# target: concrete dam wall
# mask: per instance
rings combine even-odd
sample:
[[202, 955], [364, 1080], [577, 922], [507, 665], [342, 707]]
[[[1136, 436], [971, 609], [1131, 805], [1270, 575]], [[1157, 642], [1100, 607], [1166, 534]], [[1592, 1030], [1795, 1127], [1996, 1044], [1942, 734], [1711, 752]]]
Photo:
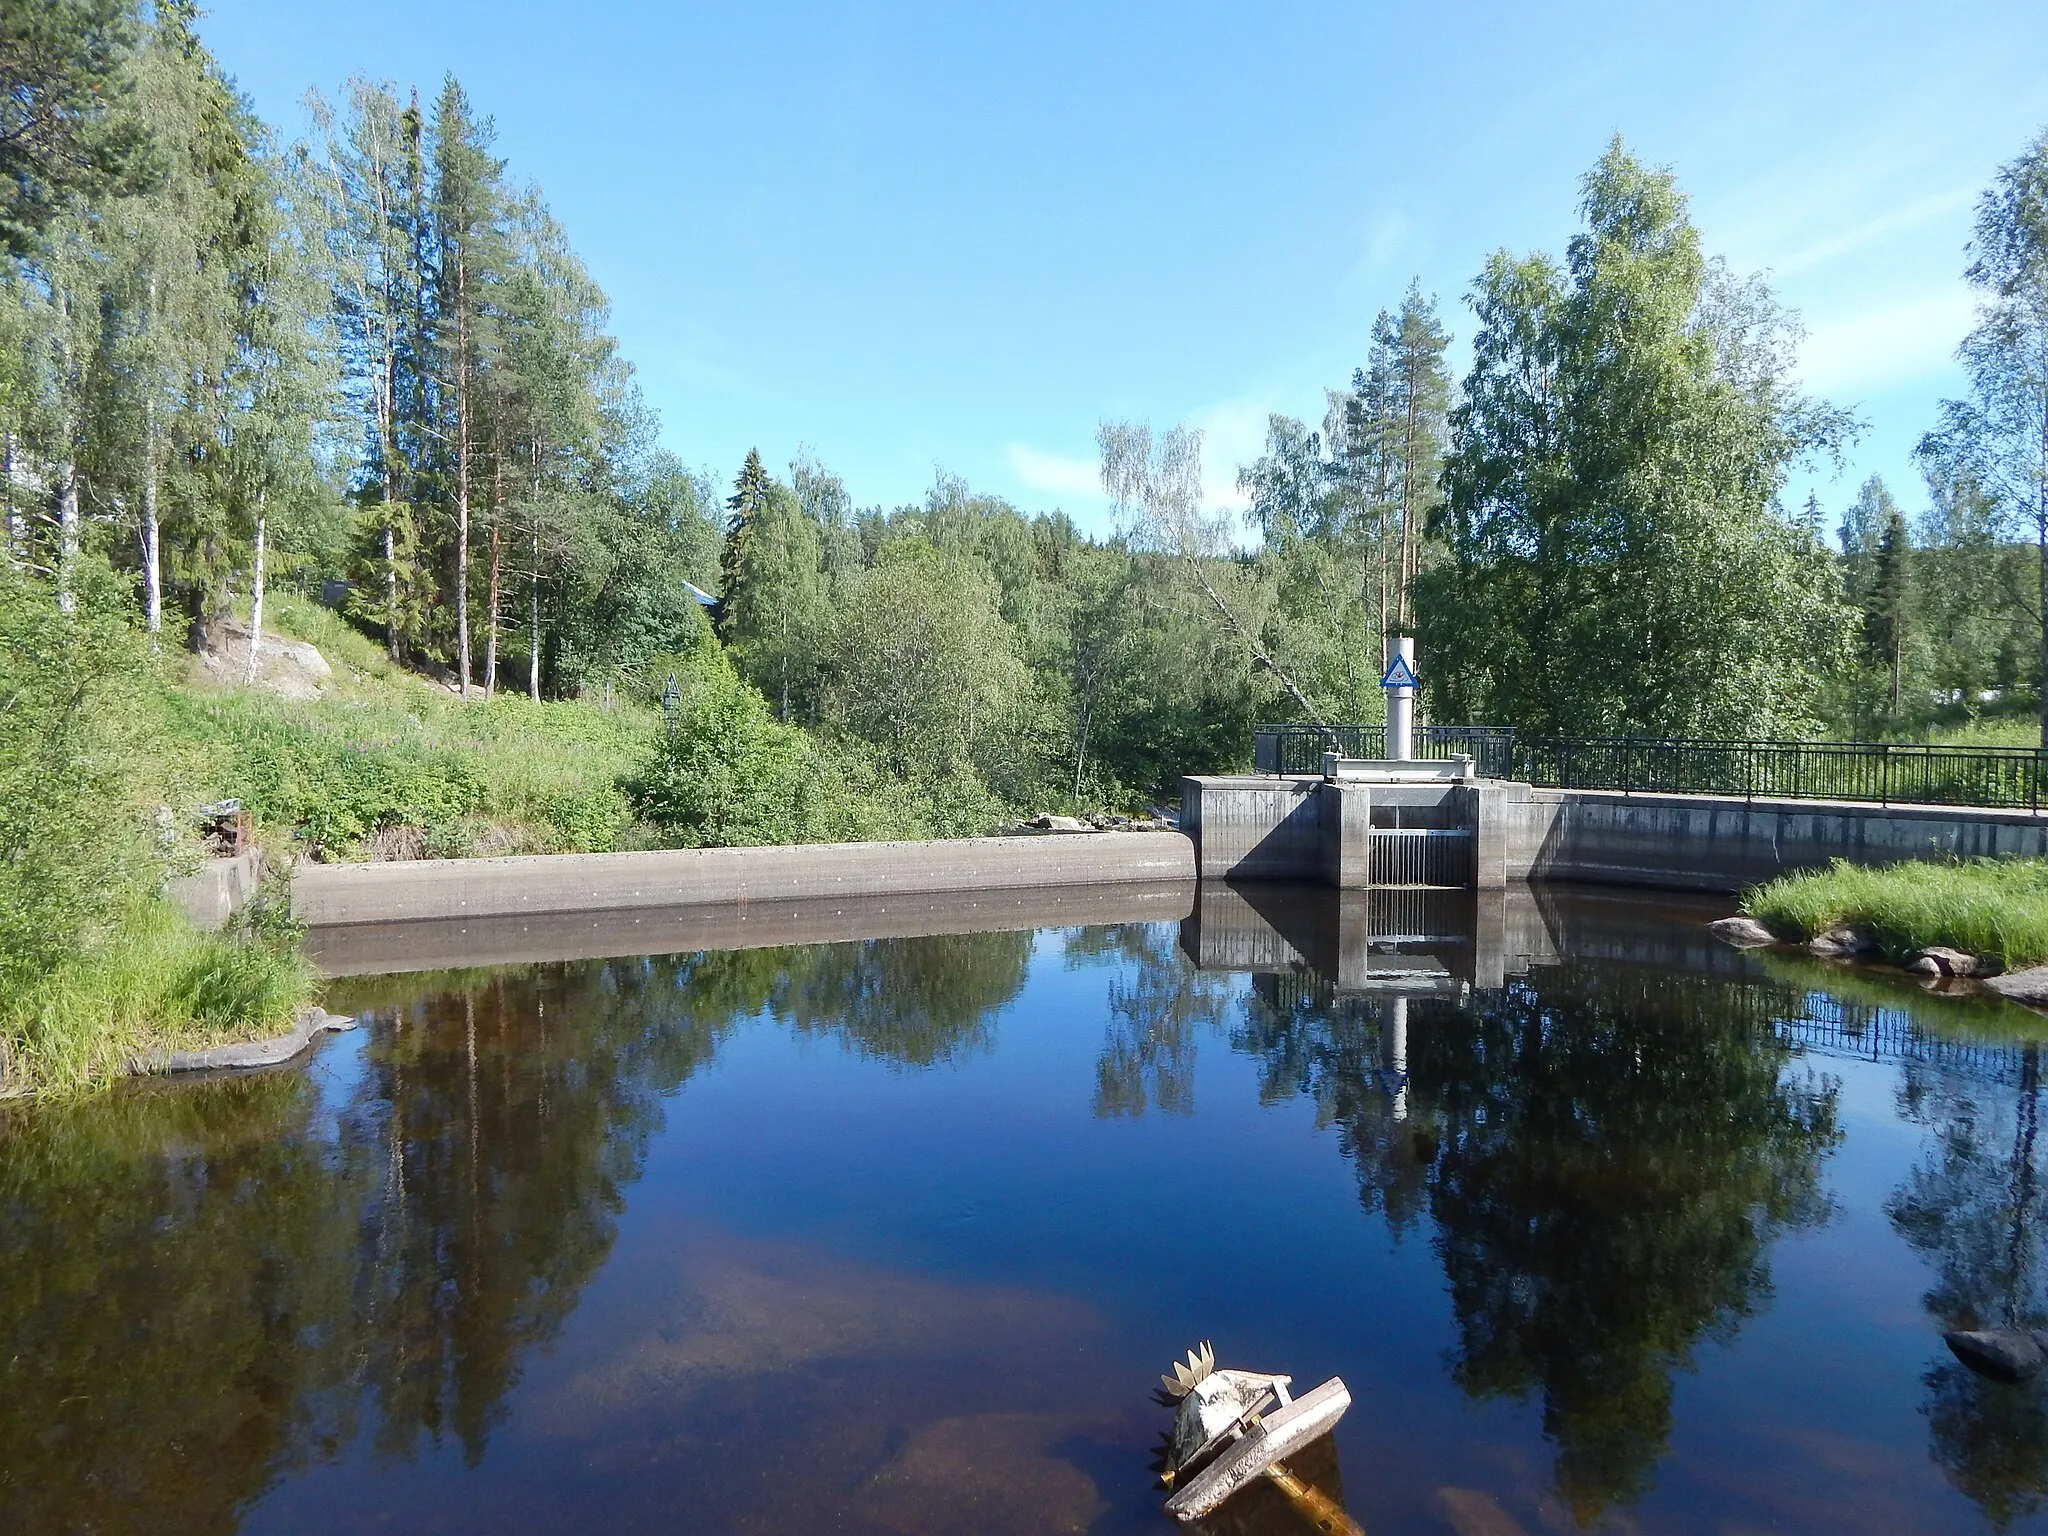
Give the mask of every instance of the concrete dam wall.
[[830, 844], [299, 866], [291, 884], [293, 915], [311, 928], [374, 923], [524, 918], [557, 913], [621, 913], [772, 902], [954, 896], [968, 904], [992, 891], [1046, 891], [1105, 885], [1193, 882], [1195, 875], [1194, 844], [1179, 832], [1104, 832], [899, 843]]
[[1385, 785], [1270, 775], [1184, 779], [1182, 827], [1195, 839], [1201, 880], [1312, 881], [1349, 889], [1371, 886], [1379, 848], [1400, 836], [1463, 833], [1469, 840], [1469, 884], [1486, 890], [1517, 880], [1565, 881], [1730, 893], [1794, 870], [1820, 867], [1837, 858], [1870, 866], [1910, 860], [2015, 855], [2048, 857], [2048, 817], [2023, 811], [1543, 789], [1512, 782], [1480, 780], [1448, 786]]

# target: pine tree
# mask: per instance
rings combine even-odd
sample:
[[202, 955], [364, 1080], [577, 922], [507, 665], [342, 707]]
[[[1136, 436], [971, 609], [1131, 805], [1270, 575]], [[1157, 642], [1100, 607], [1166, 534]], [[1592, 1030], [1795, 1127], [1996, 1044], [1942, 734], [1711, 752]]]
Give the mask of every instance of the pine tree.
[[505, 256], [502, 226], [506, 202], [500, 182], [504, 164], [487, 153], [493, 134], [489, 121], [475, 118], [459, 82], [450, 74], [437, 104], [434, 125], [433, 234], [436, 263], [435, 338], [447, 444], [453, 456], [451, 494], [454, 522], [453, 584], [456, 603], [456, 657], [461, 696], [469, 697], [472, 674], [471, 598], [471, 505], [477, 485], [478, 404], [495, 341], [490, 289], [499, 276]]

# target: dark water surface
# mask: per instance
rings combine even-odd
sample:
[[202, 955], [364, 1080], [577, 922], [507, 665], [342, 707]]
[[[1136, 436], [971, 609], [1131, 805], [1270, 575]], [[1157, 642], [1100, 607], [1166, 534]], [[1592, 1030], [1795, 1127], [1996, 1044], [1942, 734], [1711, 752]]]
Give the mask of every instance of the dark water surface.
[[[1710, 942], [1699, 925], [1726, 908], [1553, 891], [1476, 900], [1207, 891], [1191, 919], [351, 978], [335, 1001], [372, 1017], [301, 1070], [53, 1109], [11, 1109], [0, 1123], [0, 1531], [1164, 1532], [1148, 1463], [1169, 1415], [1148, 1393], [1175, 1353], [1210, 1338], [1222, 1363], [1348, 1382], [1356, 1403], [1327, 1448], [1302, 1466], [1373, 1533], [1981, 1531], [2048, 1527], [2048, 1385], [1995, 1386], [1954, 1365], [1938, 1337], [1947, 1325], [2048, 1324], [2047, 1214], [2032, 1015], [1950, 1003]], [[1210, 1529], [1308, 1532], [1264, 1487]]]

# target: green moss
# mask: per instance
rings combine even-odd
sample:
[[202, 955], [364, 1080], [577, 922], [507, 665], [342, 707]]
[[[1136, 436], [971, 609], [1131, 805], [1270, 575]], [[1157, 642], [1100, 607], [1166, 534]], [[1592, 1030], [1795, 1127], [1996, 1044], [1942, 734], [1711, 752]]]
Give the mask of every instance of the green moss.
[[1742, 909], [1783, 935], [1804, 939], [1836, 926], [1848, 925], [1870, 932], [1888, 957], [1902, 962], [1924, 946], [1939, 945], [1990, 958], [2010, 969], [2048, 962], [2048, 860], [2004, 859], [1941, 863], [1910, 862], [1869, 869], [1837, 861], [1824, 870], [1786, 876], [1746, 893]]

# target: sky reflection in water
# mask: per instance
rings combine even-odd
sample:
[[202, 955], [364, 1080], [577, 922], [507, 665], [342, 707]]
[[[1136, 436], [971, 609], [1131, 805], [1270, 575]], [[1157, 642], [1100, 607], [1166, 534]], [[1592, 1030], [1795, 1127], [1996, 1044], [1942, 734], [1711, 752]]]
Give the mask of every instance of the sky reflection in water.
[[[1736, 956], [1703, 936], [1704, 908], [1562, 892], [1371, 903], [1303, 893], [1207, 891], [1189, 920], [351, 979], [340, 999], [376, 1017], [300, 1072], [9, 1114], [0, 1127], [0, 1530], [1164, 1531], [1147, 1466], [1166, 1417], [1148, 1388], [1179, 1349], [1212, 1337], [1224, 1363], [1347, 1379], [1357, 1405], [1303, 1473], [1342, 1496], [1369, 1532], [2009, 1530], [2048, 1527], [2048, 1394], [1970, 1377], [1938, 1343], [1942, 1326], [2045, 1324], [2037, 1062], [2023, 1014], [1957, 1008], [1787, 960]], [[1307, 1531], [1263, 1489], [1213, 1530]]]

